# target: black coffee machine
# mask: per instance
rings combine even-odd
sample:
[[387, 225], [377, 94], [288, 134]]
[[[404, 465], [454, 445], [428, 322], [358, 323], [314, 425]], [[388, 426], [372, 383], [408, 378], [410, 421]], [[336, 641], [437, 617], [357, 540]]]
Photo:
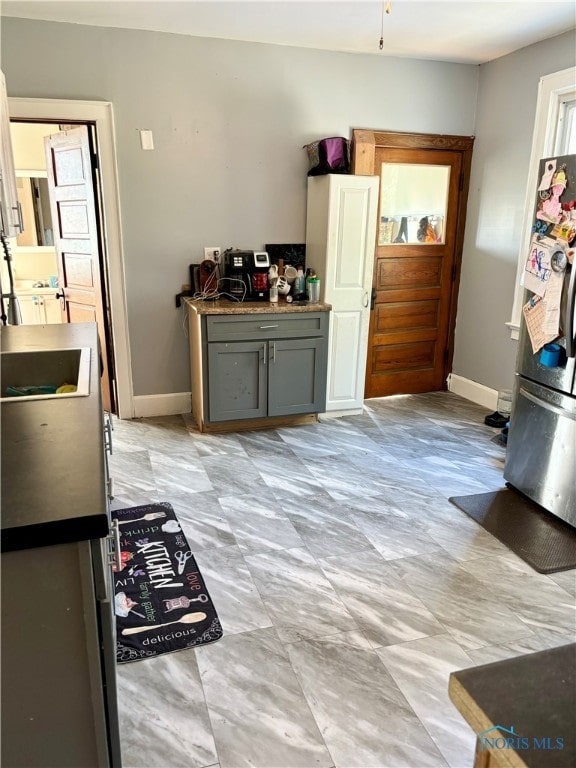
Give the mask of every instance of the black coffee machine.
[[268, 273], [270, 266], [270, 260], [267, 252], [252, 251], [236, 249], [227, 249], [222, 255], [222, 261], [224, 282], [221, 286], [222, 291], [241, 301], [269, 301], [269, 286]]

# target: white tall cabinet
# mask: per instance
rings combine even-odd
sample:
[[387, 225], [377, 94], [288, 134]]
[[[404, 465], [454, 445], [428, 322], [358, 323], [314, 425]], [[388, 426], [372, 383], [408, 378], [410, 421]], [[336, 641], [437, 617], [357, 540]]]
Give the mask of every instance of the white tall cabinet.
[[315, 269], [321, 280], [321, 300], [331, 304], [329, 339], [327, 395], [326, 412], [345, 412], [361, 410], [363, 402], [373, 268], [376, 233], [379, 180], [377, 176], [329, 175], [309, 177], [306, 232], [306, 265]]
[[17, 193], [10, 129], [10, 124], [6, 86], [4, 74], [0, 71], [0, 228], [7, 237], [13, 237], [21, 233], [23, 229], [21, 215]]

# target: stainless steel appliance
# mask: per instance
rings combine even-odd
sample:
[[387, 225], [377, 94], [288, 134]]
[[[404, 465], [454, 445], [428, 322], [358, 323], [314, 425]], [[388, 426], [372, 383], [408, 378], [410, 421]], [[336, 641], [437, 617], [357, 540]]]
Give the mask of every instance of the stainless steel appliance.
[[269, 301], [269, 288], [268, 271], [270, 267], [270, 260], [267, 252], [232, 249], [228, 249], [223, 254], [223, 265], [224, 279], [223, 290], [241, 301]]
[[[562, 296], [560, 306], [560, 337], [554, 340], [560, 347], [559, 363], [552, 368], [545, 364], [548, 359], [539, 352], [534, 352], [524, 316], [521, 324], [511, 419], [508, 437], [504, 477], [509, 484], [556, 516], [576, 527], [576, 342], [575, 319], [576, 263], [569, 264], [570, 251], [576, 243], [572, 232], [568, 241], [563, 241], [552, 215], [545, 229], [546, 218], [538, 213], [547, 195], [540, 180], [534, 217], [534, 231], [556, 244], [559, 252], [568, 257], [555, 267], [563, 271]], [[556, 168], [564, 167], [563, 192], [559, 184], [556, 203], [569, 209], [576, 196], [576, 154], [541, 161], [539, 179], [543, 180], [550, 160], [556, 160]], [[526, 289], [524, 304], [534, 298], [534, 293]]]

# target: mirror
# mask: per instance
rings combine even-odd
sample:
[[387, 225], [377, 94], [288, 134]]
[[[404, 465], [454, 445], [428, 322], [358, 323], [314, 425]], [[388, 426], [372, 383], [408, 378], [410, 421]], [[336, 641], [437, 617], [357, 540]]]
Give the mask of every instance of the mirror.
[[21, 206], [24, 231], [15, 238], [17, 246], [24, 247], [53, 246], [53, 231], [47, 178], [38, 176], [17, 176], [17, 185], [18, 199]]
[[380, 210], [378, 240], [378, 246], [397, 244], [419, 244], [423, 245], [444, 243], [450, 172], [450, 166], [444, 166], [392, 163], [381, 163]]

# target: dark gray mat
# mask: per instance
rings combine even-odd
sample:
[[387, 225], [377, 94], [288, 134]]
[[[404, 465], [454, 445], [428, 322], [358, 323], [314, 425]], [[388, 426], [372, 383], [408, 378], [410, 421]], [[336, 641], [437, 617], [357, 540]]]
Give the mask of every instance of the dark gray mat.
[[576, 529], [552, 515], [511, 488], [498, 491], [450, 498], [449, 501], [462, 510], [537, 571], [547, 574], [576, 568]]

